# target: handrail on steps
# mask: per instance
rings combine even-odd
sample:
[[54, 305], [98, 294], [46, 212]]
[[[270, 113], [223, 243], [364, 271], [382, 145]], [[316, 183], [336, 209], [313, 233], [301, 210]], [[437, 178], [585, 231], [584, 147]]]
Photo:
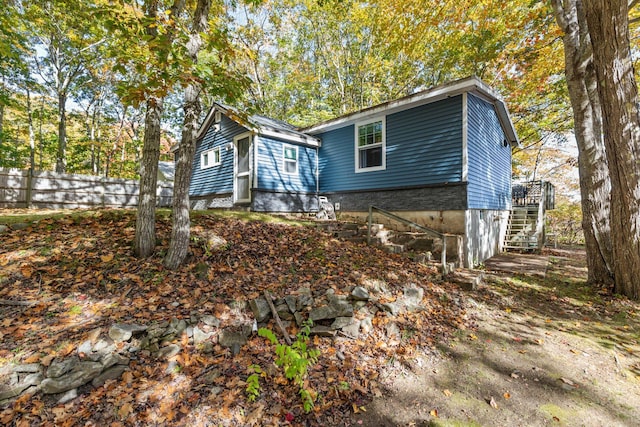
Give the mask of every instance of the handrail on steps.
[[397, 221], [407, 226], [415, 228], [439, 238], [442, 240], [442, 251], [441, 258], [442, 270], [445, 275], [448, 271], [446, 260], [446, 236], [455, 236], [450, 234], [441, 233], [418, 224], [401, 217], [383, 209], [370, 205], [369, 207], [367, 237], [367, 244], [371, 244], [371, 235], [373, 212], [376, 211], [381, 214]]

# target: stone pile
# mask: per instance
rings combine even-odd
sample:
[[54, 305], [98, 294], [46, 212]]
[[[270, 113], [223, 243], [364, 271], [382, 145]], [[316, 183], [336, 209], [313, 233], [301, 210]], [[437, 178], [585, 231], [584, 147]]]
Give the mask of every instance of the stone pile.
[[[270, 305], [264, 297], [250, 300], [248, 304], [256, 320], [252, 320], [240, 310], [239, 319], [233, 325], [222, 327], [219, 319], [214, 316], [194, 313], [187, 319], [177, 319], [148, 325], [130, 324], [113, 324], [105, 336], [98, 328], [89, 334], [90, 338], [79, 345], [73, 354], [62, 359], [50, 360], [43, 359], [41, 363], [6, 365], [0, 371], [0, 404], [28, 391], [40, 391], [45, 394], [53, 395], [62, 403], [77, 397], [79, 387], [86, 386], [101, 387], [107, 380], [118, 379], [127, 370], [130, 360], [142, 357], [169, 360], [168, 374], [175, 368], [175, 362], [170, 359], [184, 350], [179, 343], [187, 336], [187, 342], [203, 353], [213, 353], [215, 344], [231, 349], [232, 354], [237, 354], [257, 327], [265, 325], [272, 315]], [[392, 299], [383, 282], [372, 280], [361, 286], [349, 287], [338, 292], [332, 289], [314, 294], [309, 287], [303, 287], [287, 296], [272, 301], [280, 319], [287, 326], [294, 322], [300, 327], [308, 320], [313, 322], [312, 335], [333, 337], [339, 334], [345, 337], [354, 338], [371, 333], [373, 329], [373, 317], [381, 310], [393, 316], [403, 312], [422, 310], [423, 289], [412, 284], [404, 288], [402, 296]], [[390, 339], [399, 334], [399, 328], [392, 321], [386, 324], [386, 334]], [[235, 308], [246, 309], [246, 304], [242, 303]]]

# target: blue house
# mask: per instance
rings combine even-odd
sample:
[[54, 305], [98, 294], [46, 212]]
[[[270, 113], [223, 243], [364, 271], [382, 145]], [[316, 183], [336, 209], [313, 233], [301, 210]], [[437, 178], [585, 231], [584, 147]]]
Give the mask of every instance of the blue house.
[[257, 211], [282, 212], [315, 212], [318, 208], [318, 196], [326, 196], [343, 217], [365, 219], [371, 205], [390, 211], [411, 221], [437, 231], [463, 237], [458, 249], [466, 266], [478, 264], [500, 250], [511, 208], [511, 148], [520, 144], [505, 104], [497, 93], [475, 76], [433, 88], [302, 129], [297, 129], [285, 123], [259, 116], [246, 117], [219, 103], [213, 107], [201, 128], [194, 166], [190, 195], [195, 209], [215, 207], [244, 207]]

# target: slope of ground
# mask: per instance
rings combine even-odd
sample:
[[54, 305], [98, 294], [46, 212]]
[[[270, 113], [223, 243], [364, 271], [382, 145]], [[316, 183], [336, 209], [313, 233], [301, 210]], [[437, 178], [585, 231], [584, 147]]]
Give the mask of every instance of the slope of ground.
[[485, 285], [465, 296], [468, 317], [476, 322], [473, 330], [459, 331], [453, 340], [438, 346], [438, 351], [420, 354], [407, 366], [398, 365], [381, 373], [381, 381], [387, 388], [385, 395], [373, 401], [359, 419], [365, 425], [387, 426], [406, 425], [456, 426], [636, 426], [640, 417], [640, 322], [638, 304], [610, 297], [604, 289], [599, 292], [586, 285], [585, 253], [579, 250], [553, 250], [548, 252], [549, 264], [546, 275], [512, 275], [505, 273], [488, 273]]
[[[0, 422], [6, 425], [132, 425], [164, 424], [181, 425], [348, 425], [354, 412], [363, 412], [370, 397], [383, 394], [378, 375], [391, 360], [410, 360], [416, 352], [434, 348], [467, 324], [458, 288], [435, 281], [438, 277], [434, 269], [366, 246], [339, 241], [309, 226], [249, 221], [228, 216], [202, 215], [194, 218], [192, 252], [185, 266], [174, 272], [162, 267], [162, 255], [169, 245], [170, 219], [159, 217], [157, 256], [141, 261], [131, 257], [135, 215], [132, 211], [86, 211], [4, 230], [0, 238], [0, 384], [16, 384], [15, 367], [22, 370], [47, 368], [72, 358], [86, 360], [86, 344], [105, 334], [114, 323], [156, 325], [165, 322], [208, 318], [222, 328], [252, 318], [245, 304], [265, 291], [281, 298], [309, 287], [315, 296], [348, 294], [356, 284], [384, 290], [366, 306], [374, 315], [371, 330], [359, 336], [315, 337], [309, 344], [321, 352], [317, 363], [312, 366], [303, 386], [317, 397], [314, 409], [305, 414], [296, 386], [274, 367], [275, 347], [254, 333], [241, 348], [225, 348], [212, 337], [209, 346], [197, 345], [186, 332], [162, 344], [178, 350], [161, 357], [147, 351], [132, 353], [120, 343], [116, 350], [129, 361], [124, 373], [99, 385], [86, 384], [77, 389], [78, 397], [42, 393], [37, 387], [27, 388], [19, 397], [6, 400], [0, 410]], [[424, 290], [419, 311], [392, 313], [379, 309], [380, 305], [398, 300], [408, 285]], [[260, 388], [255, 402], [250, 402], [245, 388], [253, 365], [261, 367]], [[290, 333], [298, 332], [292, 323]], [[273, 323], [266, 325], [277, 332]]]

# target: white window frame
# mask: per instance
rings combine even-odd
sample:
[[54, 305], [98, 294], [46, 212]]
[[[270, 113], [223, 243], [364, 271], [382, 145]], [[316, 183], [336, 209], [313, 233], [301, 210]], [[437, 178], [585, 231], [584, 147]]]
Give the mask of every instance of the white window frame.
[[[283, 144], [283, 148], [282, 169], [284, 174], [291, 175], [298, 175], [299, 153], [298, 146], [294, 145], [287, 144]], [[286, 162], [293, 162], [294, 160], [286, 158], [286, 153], [287, 149], [293, 149], [295, 153], [295, 172], [288, 172], [286, 166]]]
[[[354, 126], [354, 137], [355, 171], [356, 173], [378, 171], [386, 169], [386, 116], [382, 116], [357, 122]], [[359, 144], [359, 129], [363, 126], [372, 124], [377, 122], [381, 122], [381, 142], [367, 145], [360, 147]], [[381, 166], [365, 167], [360, 167], [360, 151], [366, 149], [376, 148], [381, 146], [382, 152]]]
[[[222, 163], [221, 152], [220, 147], [217, 147], [201, 152], [201, 159], [200, 166], [201, 164], [201, 169], [205, 169], [220, 165]], [[205, 164], [205, 156], [213, 162]], [[215, 161], [216, 155], [217, 151], [217, 162]]]

